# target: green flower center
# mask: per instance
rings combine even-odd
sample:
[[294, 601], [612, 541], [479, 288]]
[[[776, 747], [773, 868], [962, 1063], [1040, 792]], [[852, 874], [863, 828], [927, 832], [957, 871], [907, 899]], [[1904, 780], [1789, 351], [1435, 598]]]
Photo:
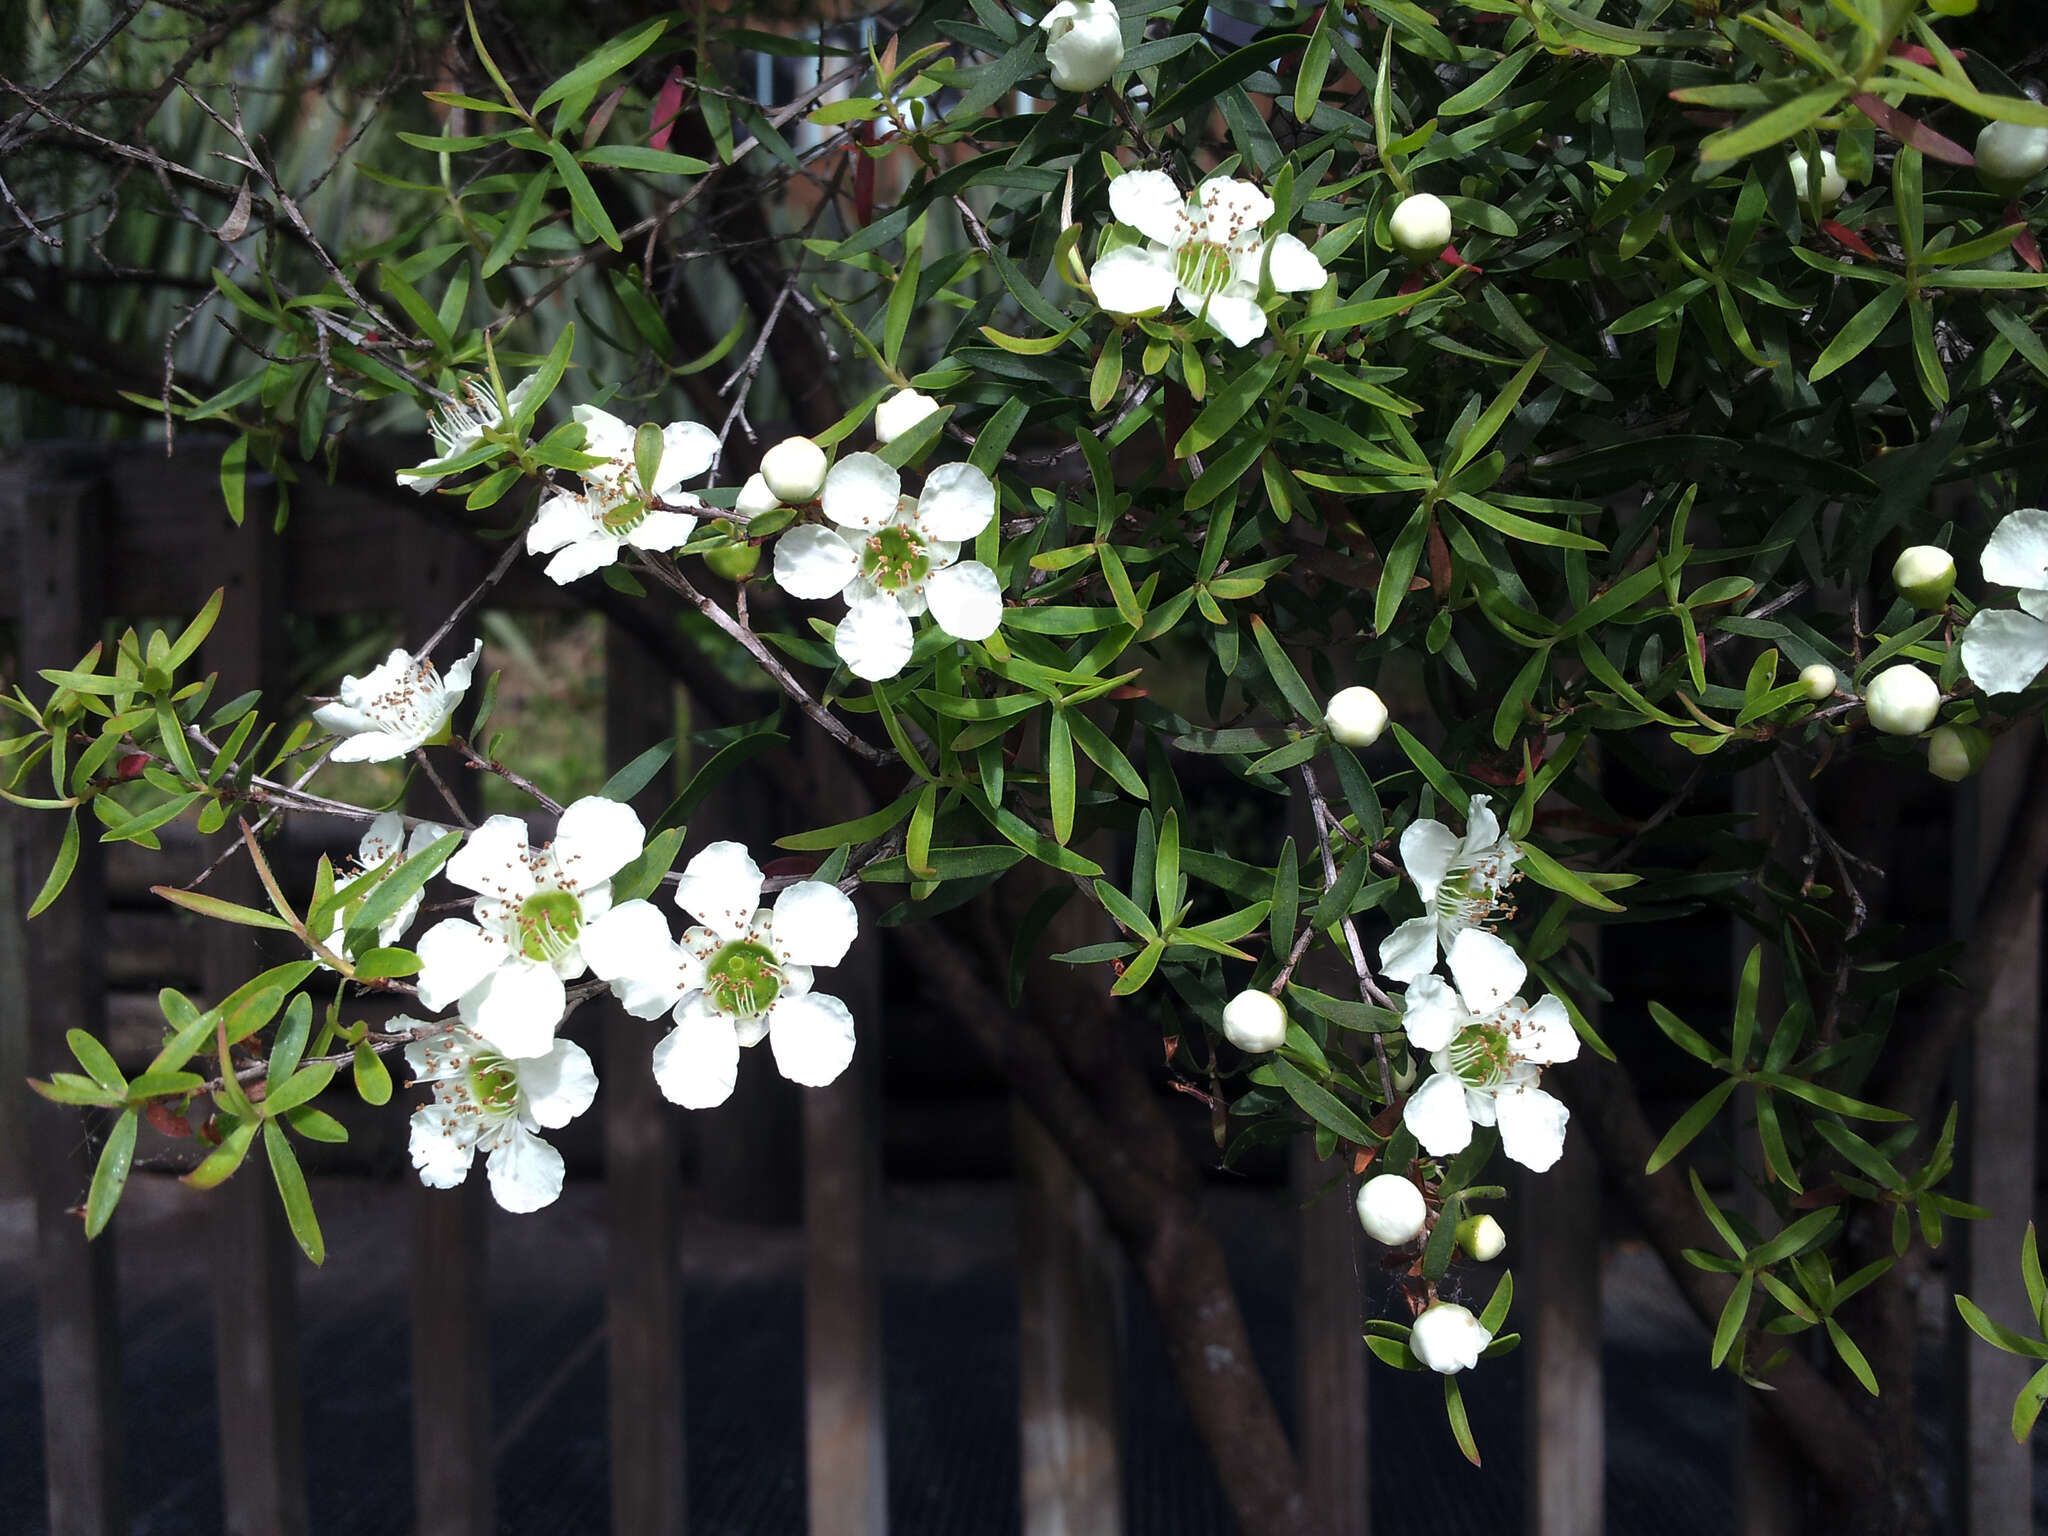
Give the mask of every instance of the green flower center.
[[1176, 283], [1183, 289], [1209, 297], [1221, 292], [1232, 279], [1232, 265], [1230, 253], [1223, 245], [1207, 241], [1191, 241], [1176, 252]]
[[1452, 1070], [1459, 1079], [1471, 1087], [1484, 1088], [1498, 1082], [1506, 1073], [1513, 1060], [1511, 1044], [1506, 1031], [1490, 1024], [1474, 1021], [1460, 1031], [1447, 1049]]
[[860, 573], [880, 590], [895, 592], [920, 585], [930, 573], [931, 561], [923, 540], [913, 529], [897, 524], [890, 524], [870, 535], [862, 551]]
[[578, 939], [583, 918], [580, 903], [575, 895], [564, 890], [538, 891], [522, 903], [516, 918], [519, 932], [519, 948], [522, 955], [537, 962], [551, 962], [566, 954]]
[[1515, 877], [1515, 871], [1502, 871], [1499, 856], [1488, 854], [1475, 865], [1462, 868], [1453, 867], [1439, 887], [1435, 901], [1435, 914], [1448, 928], [1459, 929], [1479, 925], [1496, 915], [1513, 916], [1513, 908], [1503, 909], [1502, 893]]
[[636, 495], [599, 513], [599, 522], [607, 532], [617, 535], [629, 534], [648, 518], [651, 508], [647, 499]]
[[469, 1071], [469, 1085], [476, 1100], [486, 1111], [509, 1112], [517, 1108], [518, 1090], [516, 1073], [508, 1061], [496, 1055], [478, 1055]]
[[784, 980], [775, 954], [765, 946], [747, 939], [723, 944], [706, 963], [706, 987], [718, 1011], [743, 1018], [758, 1015], [774, 1003]]

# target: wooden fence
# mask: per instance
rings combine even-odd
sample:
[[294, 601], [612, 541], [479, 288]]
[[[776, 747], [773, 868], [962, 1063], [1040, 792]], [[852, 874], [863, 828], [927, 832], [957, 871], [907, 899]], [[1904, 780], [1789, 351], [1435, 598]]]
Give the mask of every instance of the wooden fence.
[[[251, 476], [247, 525], [229, 524], [203, 443], [167, 461], [156, 448], [50, 447], [0, 472], [0, 548], [16, 556], [0, 591], [0, 617], [18, 625], [20, 674], [73, 663], [111, 619], [188, 614], [223, 580], [229, 601], [204, 657], [228, 694], [278, 681], [283, 615], [393, 611], [415, 639], [443, 618], [482, 570], [477, 544], [409, 495], [302, 483], [282, 537], [269, 532], [268, 490]], [[107, 850], [86, 836], [71, 889], [22, 942], [15, 920], [57, 853], [58, 818], [13, 814], [0, 909], [0, 1187], [26, 1170], [36, 1209], [49, 1528], [53, 1536], [104, 1536], [125, 1529], [114, 1251], [121, 1223], [90, 1245], [75, 1214], [93, 1166], [75, 1114], [11, 1086], [68, 1065], [67, 1029], [100, 1030], [106, 1016]], [[810, 1528], [815, 1536], [878, 1536], [887, 1526], [880, 1293], [880, 1053], [868, 1042], [881, 1016], [877, 961], [849, 963], [841, 990], [862, 1022], [865, 1046], [842, 1081], [803, 1099], [805, 1403]], [[1016, 1115], [1022, 1529], [1026, 1536], [1115, 1536], [1125, 1527], [1113, 1334], [1120, 1261], [1092, 1199], [1049, 1137], [1019, 1109]], [[678, 1122], [643, 1071], [608, 1076], [603, 1108], [612, 1529], [624, 1536], [684, 1530]], [[1558, 1170], [1520, 1183], [1517, 1310], [1527, 1339], [1528, 1529], [1537, 1536], [1595, 1536], [1602, 1530], [1601, 1186], [1590, 1145], [1574, 1137]], [[295, 1327], [296, 1256], [259, 1159], [209, 1198], [217, 1288], [216, 1355], [227, 1529], [236, 1536], [295, 1536], [308, 1528]], [[483, 1310], [470, 1305], [484, 1266], [484, 1180], [454, 1190], [412, 1192], [413, 1462], [418, 1530], [428, 1536], [481, 1536], [495, 1529]], [[1333, 1536], [1371, 1531], [1358, 1230], [1344, 1200], [1303, 1203], [1296, 1319], [1299, 1445], [1311, 1494]], [[2039, 978], [2020, 966], [1987, 1009], [1965, 1071], [1973, 1194], [2000, 1213], [1973, 1231], [1961, 1284], [1997, 1317], [2026, 1316], [2015, 1255], [2034, 1200], [2033, 1137]], [[2019, 1363], [1980, 1349], [1962, 1354], [1962, 1471], [1971, 1536], [2014, 1536], [2031, 1529], [2031, 1461], [2005, 1429]], [[606, 643], [605, 730], [608, 760], [620, 764], [673, 732], [674, 681], [658, 656], [614, 622]], [[2003, 759], [1967, 804], [1971, 842], [1995, 842], [2022, 765]], [[563, 607], [576, 601], [520, 563], [491, 599], [494, 608]], [[1753, 1459], [1745, 1476], [1745, 1531], [1796, 1528]], [[246, 938], [202, 955], [204, 989], [215, 997], [247, 973]], [[604, 1024], [617, 1058], [644, 1050], [646, 1030], [615, 1011]], [[1292, 1184], [1303, 1201], [1336, 1173], [1301, 1157]]]

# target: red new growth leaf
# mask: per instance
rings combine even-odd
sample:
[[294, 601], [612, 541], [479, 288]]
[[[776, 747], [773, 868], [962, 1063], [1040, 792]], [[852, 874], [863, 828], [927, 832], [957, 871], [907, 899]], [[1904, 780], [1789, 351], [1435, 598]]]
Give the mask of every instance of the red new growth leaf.
[[[855, 218], [857, 227], [865, 228], [873, 219], [876, 173], [876, 159], [868, 154], [862, 146], [855, 149], [854, 185]], [[859, 124], [856, 134], [857, 147], [873, 143], [874, 129], [872, 121]]]
[[138, 752], [125, 755], [119, 759], [117, 770], [118, 776], [125, 780], [133, 779], [141, 776], [150, 761], [148, 754]]
[[1834, 220], [1827, 220], [1822, 225], [1823, 231], [1838, 243], [1866, 259], [1874, 262], [1879, 259], [1875, 251], [1854, 231]]
[[154, 1129], [167, 1136], [180, 1139], [191, 1139], [195, 1134], [193, 1128], [184, 1116], [175, 1112], [163, 1101], [152, 1100], [145, 1106], [144, 1113], [146, 1120]]
[[656, 97], [650, 120], [649, 146], [657, 150], [665, 150], [668, 146], [675, 122], [681, 112], [688, 79], [683, 69], [679, 66], [671, 69]]
[[2009, 203], [2006, 210], [2007, 225], [2016, 224], [2021, 226], [2020, 232], [2013, 241], [2012, 250], [2033, 272], [2040, 273], [2044, 270], [2043, 256], [2038, 244], [2016, 203]]
[[1860, 93], [1853, 98], [1855, 105], [1875, 124], [1896, 139], [1931, 158], [1962, 167], [1974, 166], [1974, 158], [1970, 151], [1899, 109], [1891, 106], [1872, 93]]

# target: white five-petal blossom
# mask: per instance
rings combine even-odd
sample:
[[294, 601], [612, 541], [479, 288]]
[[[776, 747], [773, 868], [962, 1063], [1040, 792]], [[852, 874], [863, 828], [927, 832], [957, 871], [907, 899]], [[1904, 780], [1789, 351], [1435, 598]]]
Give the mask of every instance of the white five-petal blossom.
[[480, 641], [442, 675], [426, 657], [415, 658], [403, 648], [394, 649], [383, 663], [363, 677], [345, 676], [339, 686], [337, 700], [314, 710], [314, 721], [341, 738], [330, 756], [337, 762], [394, 761], [441, 737], [453, 712], [467, 691], [483, 647]]
[[525, 823], [512, 816], [495, 815], [473, 830], [444, 868], [448, 880], [477, 893], [472, 920], [449, 918], [428, 929], [415, 947], [422, 964], [416, 981], [422, 1005], [437, 1011], [456, 1004], [462, 1023], [507, 1057], [528, 1058], [549, 1052], [566, 1006], [565, 985], [587, 969], [582, 943], [587, 927], [612, 909], [610, 878], [642, 851], [645, 830], [631, 806], [592, 795], [564, 809], [553, 842], [531, 848]]
[[1528, 1004], [1517, 994], [1528, 973], [1525, 964], [1501, 938], [1483, 930], [1468, 927], [1449, 946], [1448, 961], [1455, 987], [1433, 975], [1420, 978], [1407, 991], [1402, 1025], [1412, 1047], [1429, 1054], [1433, 1071], [1405, 1104], [1403, 1121], [1430, 1157], [1450, 1156], [1468, 1146], [1474, 1125], [1498, 1125], [1505, 1153], [1537, 1173], [1549, 1169], [1561, 1156], [1568, 1109], [1538, 1086], [1541, 1065], [1570, 1061], [1578, 1055], [1579, 1042], [1562, 1001], [1547, 994]]
[[[411, 858], [456, 829], [427, 821], [417, 822], [408, 839], [401, 814], [388, 811], [373, 819], [360, 842], [355, 869], [337, 875], [332, 890], [339, 897], [359, 882], [382, 870], [387, 863]], [[409, 929], [421, 904], [423, 892], [415, 892], [378, 928], [377, 943], [384, 948], [395, 944]], [[346, 901], [336, 908], [326, 942], [329, 949], [339, 954], [350, 919]]]
[[665, 552], [686, 542], [697, 525], [695, 512], [673, 510], [674, 505], [701, 509], [701, 500], [680, 490], [684, 482], [705, 473], [718, 453], [717, 436], [699, 422], [675, 422], [661, 429], [661, 447], [650, 480], [643, 484], [636, 460], [637, 428], [594, 406], [579, 405], [572, 414], [585, 427], [585, 452], [606, 459], [603, 465], [580, 471], [581, 491], [558, 490], [543, 503], [527, 533], [528, 552], [552, 556], [544, 570], [552, 580], [565, 585], [613, 563], [625, 547]]
[[1101, 308], [1118, 315], [1146, 315], [1162, 310], [1176, 297], [1187, 311], [1204, 319], [1235, 346], [1257, 342], [1267, 331], [1267, 318], [1258, 301], [1262, 273], [1279, 293], [1312, 292], [1324, 286], [1327, 273], [1303, 241], [1285, 232], [1268, 243], [1262, 227], [1275, 211], [1271, 197], [1247, 181], [1220, 177], [1202, 182], [1191, 199], [1184, 198], [1170, 176], [1158, 170], [1132, 170], [1115, 177], [1108, 188], [1115, 219], [1147, 236], [1148, 245], [1122, 245], [1100, 257], [1090, 279]]
[[[499, 425], [504, 418], [488, 381], [468, 376], [459, 382], [454, 398], [429, 416], [429, 430], [437, 451], [434, 459], [398, 474], [398, 482], [424, 494], [445, 478], [447, 463], [479, 446], [485, 432]], [[538, 379], [531, 375], [510, 391], [507, 401], [514, 417], [523, 407]]]
[[2048, 509], [2023, 508], [2006, 515], [1992, 532], [1981, 557], [1982, 574], [1987, 583], [2018, 588], [2018, 609], [1980, 609], [1963, 632], [1960, 651], [1964, 669], [1977, 686], [1992, 694], [2020, 692], [2032, 684], [2048, 664]]
[[653, 1070], [663, 1095], [686, 1108], [709, 1108], [725, 1101], [735, 1085], [740, 1049], [767, 1038], [782, 1076], [805, 1087], [834, 1082], [850, 1062], [855, 1048], [854, 1020], [841, 999], [812, 990], [814, 970], [842, 961], [858, 932], [858, 915], [850, 899], [829, 883], [807, 879], [784, 888], [772, 910], [760, 906], [764, 877], [743, 844], [719, 841], [704, 848], [687, 863], [676, 893], [677, 904], [696, 920], [679, 945], [668, 940], [666, 923], [649, 902], [626, 902], [591, 926], [583, 945], [594, 974], [611, 982], [630, 1012], [645, 1018], [672, 1010], [674, 1028], [654, 1047]]
[[[499, 1206], [516, 1213], [532, 1212], [557, 1199], [565, 1179], [562, 1155], [537, 1132], [563, 1126], [590, 1107], [598, 1082], [587, 1053], [575, 1043], [557, 1039], [543, 1055], [509, 1060], [467, 1029], [450, 1028], [407, 1044], [406, 1056], [416, 1082], [430, 1086], [434, 1100], [411, 1115], [409, 1153], [424, 1185], [445, 1189], [463, 1183], [478, 1152], [485, 1154], [491, 1191]], [[420, 1027], [418, 1021], [399, 1018], [393, 1025]]]
[[1038, 23], [1047, 33], [1046, 50], [1053, 86], [1062, 90], [1087, 92], [1110, 82], [1125, 53], [1120, 16], [1113, 0], [1060, 0]]
[[834, 634], [837, 653], [855, 675], [871, 681], [894, 677], [910, 659], [913, 643], [910, 619], [928, 611], [941, 630], [958, 640], [986, 640], [1001, 625], [1002, 595], [995, 573], [980, 561], [959, 559], [960, 544], [977, 536], [996, 515], [996, 490], [986, 474], [968, 463], [951, 463], [932, 469], [917, 500], [902, 495], [899, 472], [874, 453], [854, 453], [835, 463], [822, 486], [821, 507], [832, 527], [806, 523], [783, 534], [775, 546], [774, 575], [778, 585], [800, 599], [844, 597], [849, 610]]
[[1401, 859], [1423, 903], [1424, 913], [1397, 926], [1380, 947], [1381, 969], [1388, 980], [1405, 984], [1428, 974], [1436, 965], [1440, 947], [1446, 950], [1459, 933], [1484, 923], [1501, 910], [1504, 891], [1517, 878], [1514, 867], [1520, 856], [1520, 847], [1504, 834], [1490, 806], [1490, 796], [1472, 796], [1466, 833], [1462, 839], [1436, 820], [1420, 819], [1407, 826], [1400, 839]]

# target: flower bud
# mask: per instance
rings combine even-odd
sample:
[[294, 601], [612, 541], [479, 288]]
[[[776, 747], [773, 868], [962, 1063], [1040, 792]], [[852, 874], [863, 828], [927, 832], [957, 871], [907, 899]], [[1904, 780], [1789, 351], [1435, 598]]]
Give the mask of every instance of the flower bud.
[[1802, 669], [1798, 680], [1803, 685], [1808, 699], [1816, 703], [1830, 698], [1837, 689], [1838, 679], [1835, 668], [1823, 662], [1817, 662]]
[[1456, 1229], [1456, 1245], [1469, 1257], [1478, 1262], [1492, 1262], [1506, 1249], [1505, 1231], [1490, 1213], [1465, 1218]]
[[1406, 1177], [1395, 1174], [1382, 1174], [1365, 1181], [1358, 1190], [1355, 1201], [1356, 1212], [1365, 1232], [1377, 1242], [1393, 1247], [1411, 1242], [1423, 1229], [1427, 1216], [1426, 1203], [1420, 1190]]
[[922, 392], [905, 389], [897, 392], [878, 406], [874, 415], [874, 432], [878, 444], [886, 445], [908, 432], [929, 416], [941, 408], [937, 400]]
[[779, 508], [782, 504], [760, 473], [754, 473], [745, 481], [736, 499], [735, 510], [743, 515], [758, 516]]
[[1372, 746], [1380, 737], [1388, 722], [1388, 710], [1380, 697], [1373, 689], [1363, 686], [1351, 686], [1340, 691], [1327, 702], [1324, 725], [1334, 740], [1348, 747], [1360, 748]]
[[1223, 1028], [1227, 1039], [1240, 1050], [1255, 1054], [1270, 1053], [1284, 1044], [1287, 1026], [1287, 1013], [1279, 1000], [1263, 991], [1249, 989], [1241, 992], [1226, 1005], [1223, 1011]]
[[1086, 92], [1107, 84], [1123, 60], [1124, 48], [1120, 17], [1113, 0], [1061, 0], [1039, 22], [1047, 33], [1046, 50], [1053, 85], [1060, 90]]
[[1956, 571], [1953, 559], [1947, 551], [1936, 546], [1916, 545], [1903, 550], [1893, 566], [1892, 579], [1899, 592], [1915, 607], [1930, 611], [1944, 608], [1955, 583]]
[[1423, 1365], [1441, 1374], [1451, 1375], [1476, 1366], [1482, 1351], [1491, 1343], [1493, 1335], [1468, 1308], [1458, 1304], [1439, 1302], [1431, 1306], [1416, 1319], [1410, 1334], [1410, 1348]]
[[1397, 1091], [1405, 1093], [1413, 1086], [1419, 1077], [1419, 1066], [1414, 1056], [1410, 1054], [1403, 1057], [1403, 1065], [1395, 1069], [1393, 1075], [1394, 1084]]
[[[1821, 172], [1820, 203], [1823, 208], [1831, 208], [1840, 202], [1847, 189], [1847, 180], [1839, 171], [1836, 157], [1832, 151], [1821, 150]], [[1809, 163], [1802, 153], [1795, 151], [1788, 157], [1788, 165], [1797, 194], [1803, 202], [1808, 196]]]
[[1975, 167], [1980, 179], [1988, 189], [2009, 197], [2048, 166], [2048, 128], [1994, 120], [1979, 131], [1974, 150]]
[[1453, 226], [1451, 211], [1443, 199], [1428, 193], [1415, 193], [1406, 197], [1394, 208], [1390, 220], [1390, 235], [1395, 246], [1413, 260], [1422, 261], [1437, 257], [1452, 238]]
[[825, 479], [828, 465], [824, 451], [808, 437], [794, 436], [783, 440], [767, 451], [761, 462], [760, 474], [768, 490], [784, 504], [807, 503], [817, 497]]
[[1870, 724], [1880, 732], [1895, 735], [1918, 735], [1933, 724], [1939, 712], [1940, 692], [1935, 680], [1919, 668], [1909, 664], [1899, 664], [1887, 668], [1872, 678], [1866, 686], [1864, 703]]
[[1988, 758], [1991, 742], [1989, 734], [1976, 726], [1944, 724], [1931, 731], [1926, 738], [1929, 770], [1934, 776], [1953, 783], [1963, 781], [1980, 770]]

